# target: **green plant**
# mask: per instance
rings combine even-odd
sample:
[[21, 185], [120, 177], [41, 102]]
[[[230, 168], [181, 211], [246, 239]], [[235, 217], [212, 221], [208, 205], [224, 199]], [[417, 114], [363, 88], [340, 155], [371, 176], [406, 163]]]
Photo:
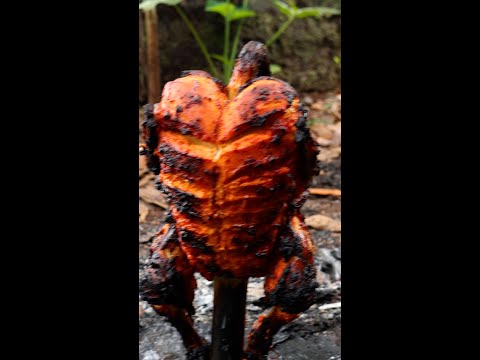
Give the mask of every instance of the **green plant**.
[[309, 17], [318, 17], [335, 15], [341, 13], [338, 9], [326, 7], [310, 7], [298, 8], [294, 0], [290, 0], [288, 4], [282, 1], [278, 0], [272, 0], [275, 5], [283, 15], [287, 16], [287, 19], [271, 37], [267, 40], [266, 45], [269, 46], [290, 26], [293, 21], [297, 19], [301, 19]]
[[270, 71], [272, 75], [278, 73], [282, 71], [282, 67], [280, 65], [276, 64], [271, 64], [270, 67]]
[[[248, 4], [248, 0], [243, 0], [241, 7], [237, 7], [228, 0], [224, 1], [207, 0], [205, 8], [206, 12], [214, 12], [219, 14], [223, 17], [225, 22], [224, 33], [224, 41], [223, 56], [215, 55], [216, 59], [222, 62], [223, 66], [223, 79], [226, 84], [229, 81], [234, 64], [239, 42], [240, 34], [244, 19], [255, 16], [255, 12], [247, 8]], [[230, 37], [231, 23], [240, 19], [231, 48], [230, 47]]]
[[211, 57], [203, 41], [193, 25], [184, 11], [179, 5], [182, 0], [146, 0], [139, 4], [139, 8], [145, 11], [155, 9], [157, 5], [162, 4], [172, 6], [174, 6], [177, 12], [185, 23], [191, 32], [200, 48], [209, 66], [210, 70], [214, 76], [218, 77], [219, 75], [217, 70], [214, 65]]
[[333, 59], [336, 64], [340, 67], [341, 65], [341, 57], [339, 56], [334, 56]]
[[[159, 4], [169, 5], [174, 7], [179, 15], [185, 23], [199, 46], [209, 66], [211, 72], [216, 78], [220, 77], [212, 59], [219, 61], [222, 65], [224, 83], [228, 83], [231, 75], [237, 54], [241, 30], [245, 20], [256, 15], [254, 11], [248, 8], [248, 0], [242, 0], [242, 6], [236, 6], [229, 0], [222, 1], [214, 0], [206, 0], [205, 11], [217, 13], [221, 15], [224, 19], [224, 41], [222, 54], [213, 54], [209, 53], [203, 41], [192, 23], [180, 5], [182, 0], [145, 0], [140, 4], [140, 8], [146, 11], [154, 9]], [[326, 7], [310, 7], [298, 8], [294, 0], [289, 0], [288, 4], [279, 0], [271, 0], [281, 13], [288, 17], [286, 20], [272, 36], [265, 42], [266, 46], [272, 45], [291, 24], [294, 20], [312, 17], [330, 16], [341, 13], [338, 9]], [[281, 67], [276, 64], [272, 64], [270, 68], [273, 75], [281, 71]], [[231, 38], [231, 30], [233, 22], [238, 22], [232, 43], [230, 42]]]

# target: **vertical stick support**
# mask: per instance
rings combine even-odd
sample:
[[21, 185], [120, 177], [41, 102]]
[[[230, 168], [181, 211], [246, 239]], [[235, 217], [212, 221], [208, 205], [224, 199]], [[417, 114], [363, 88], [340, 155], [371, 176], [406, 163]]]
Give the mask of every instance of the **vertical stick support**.
[[156, 8], [145, 12], [145, 20], [147, 44], [147, 65], [148, 67], [147, 72], [148, 98], [148, 102], [153, 104], [160, 101], [161, 92], [160, 83], [160, 62], [159, 49], [158, 26], [158, 21]]
[[245, 314], [246, 298], [248, 279], [242, 279], [222, 277], [214, 277], [214, 310], [212, 326], [212, 360], [242, 360], [245, 322]]

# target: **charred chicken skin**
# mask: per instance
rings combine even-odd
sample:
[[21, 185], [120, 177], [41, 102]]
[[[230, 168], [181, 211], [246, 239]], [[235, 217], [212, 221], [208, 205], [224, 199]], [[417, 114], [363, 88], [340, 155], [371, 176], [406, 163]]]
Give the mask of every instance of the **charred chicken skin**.
[[248, 42], [237, 57], [231, 80], [227, 87], [204, 71], [185, 71], [181, 77], [165, 85], [160, 103], [145, 108], [144, 134], [147, 142], [145, 152], [149, 169], [158, 175], [157, 185], [167, 196], [170, 210], [160, 231], [151, 248], [151, 256], [142, 285], [143, 296], [159, 314], [166, 316], [180, 331], [190, 359], [208, 358], [208, 343], [193, 330], [191, 315], [194, 311], [192, 304], [196, 284], [193, 274], [198, 272], [210, 281], [216, 276], [242, 278], [266, 276], [264, 301], [273, 309], [266, 315], [262, 315], [253, 326], [244, 355], [245, 359], [260, 359], [268, 353], [273, 337], [280, 327], [296, 318], [314, 302], [316, 284], [313, 260], [313, 244], [299, 209], [305, 200], [310, 179], [318, 172], [316, 161], [318, 151], [306, 125], [306, 114], [294, 89], [287, 83], [269, 76], [269, 65], [265, 46], [257, 42]]

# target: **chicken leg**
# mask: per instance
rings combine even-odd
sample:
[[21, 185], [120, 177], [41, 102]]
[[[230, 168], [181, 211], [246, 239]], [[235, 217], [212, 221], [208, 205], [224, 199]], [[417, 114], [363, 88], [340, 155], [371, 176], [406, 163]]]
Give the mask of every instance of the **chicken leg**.
[[175, 224], [165, 223], [151, 247], [151, 256], [141, 286], [143, 299], [147, 301], [159, 315], [165, 316], [170, 323], [179, 331], [187, 351], [187, 359], [192, 360], [207, 360], [209, 356], [209, 346], [206, 340], [199, 336], [193, 327], [193, 320], [191, 316], [195, 312], [192, 305], [196, 283], [194, 276], [194, 268], [190, 265], [186, 256], [180, 246], [175, 230]]
[[313, 263], [314, 247], [306, 226], [301, 215], [296, 213], [292, 218], [288, 226], [280, 236], [276, 245], [276, 259], [272, 265], [271, 270], [265, 281], [265, 295], [264, 302], [272, 307], [268, 314], [260, 316], [253, 326], [248, 338], [248, 342], [244, 357], [249, 360], [266, 358], [274, 336], [282, 326], [292, 321], [309, 308], [315, 301], [315, 290], [318, 285], [315, 279], [315, 269]]

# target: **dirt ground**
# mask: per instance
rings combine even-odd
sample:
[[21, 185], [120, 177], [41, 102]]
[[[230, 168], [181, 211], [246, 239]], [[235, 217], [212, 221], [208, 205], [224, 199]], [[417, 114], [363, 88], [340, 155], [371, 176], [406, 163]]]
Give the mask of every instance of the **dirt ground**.
[[[332, 195], [310, 195], [302, 209], [316, 246], [315, 264], [317, 268], [317, 280], [319, 284], [317, 302], [297, 319], [283, 328], [275, 337], [268, 359], [289, 360], [305, 359], [334, 360], [341, 360], [341, 215], [340, 194]], [[320, 174], [313, 180], [312, 189], [341, 189], [341, 123], [340, 92], [331, 93], [310, 93], [302, 94], [301, 99], [309, 110], [309, 123], [312, 135], [320, 145]], [[147, 303], [139, 300], [139, 360], [167, 360], [186, 359], [180, 336], [173, 327], [162, 318], [156, 315]], [[148, 259], [150, 245], [153, 235], [157, 232], [165, 214], [166, 202], [162, 195], [153, 185], [153, 175], [147, 172], [143, 157], [141, 157], [139, 172], [139, 277], [143, 275], [144, 267]], [[198, 287], [195, 293], [195, 326], [199, 334], [210, 340], [210, 329], [213, 310], [213, 283], [196, 274]], [[254, 321], [265, 310], [256, 305], [255, 301], [263, 296], [263, 278], [251, 278], [248, 285], [246, 326], [245, 333], [247, 335]], [[140, 136], [139, 142], [144, 142]]]

